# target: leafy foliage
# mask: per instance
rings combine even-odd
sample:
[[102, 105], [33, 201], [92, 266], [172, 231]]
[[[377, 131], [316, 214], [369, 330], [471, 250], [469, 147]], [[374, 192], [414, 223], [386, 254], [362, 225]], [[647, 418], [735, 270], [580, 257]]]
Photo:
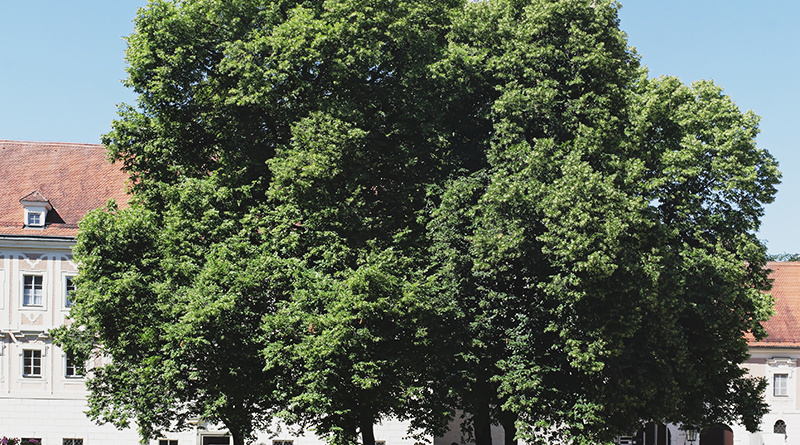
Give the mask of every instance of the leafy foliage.
[[240, 233], [242, 228], [225, 213], [233, 197], [226, 190], [198, 181], [191, 180], [170, 190], [168, 210], [159, 213], [137, 204], [122, 210], [112, 207], [94, 212], [84, 218], [75, 253], [82, 263], [72, 315], [80, 329], [62, 328], [68, 346], [92, 333], [101, 348], [98, 352], [111, 357], [113, 361], [93, 370], [90, 382], [90, 416], [125, 427], [134, 419], [145, 437], [156, 435], [160, 430], [185, 427], [190, 420], [199, 417], [224, 423], [245, 437], [267, 426], [271, 407], [268, 396], [276, 376], [263, 372], [260, 337], [261, 316], [276, 304], [271, 293], [279, 293], [284, 283], [281, 265], [252, 259], [259, 256], [258, 247]]
[[770, 316], [765, 248], [754, 235], [779, 178], [775, 159], [755, 145], [758, 117], [741, 111], [711, 81], [685, 85], [675, 78], [648, 79], [619, 27], [616, 3], [596, 0], [329, 0], [322, 2], [283, 0], [153, 0], [139, 14], [128, 46], [129, 84], [139, 95], [137, 107], [124, 107], [104, 142], [133, 178], [130, 206], [96, 211], [84, 219], [75, 253], [81, 265], [71, 327], [56, 332], [60, 342], [88, 357], [94, 345], [112, 361], [92, 371], [90, 414], [121, 426], [135, 419], [145, 438], [200, 418], [224, 423], [241, 445], [276, 415], [340, 444], [374, 444], [373, 425], [388, 416], [408, 419], [416, 433], [439, 433], [457, 409], [465, 412], [468, 431], [479, 445], [491, 444], [490, 425], [502, 424], [507, 441], [597, 443], [652, 420], [700, 425], [739, 422], [754, 430], [765, 409], [762, 380], [749, 378], [738, 365], [748, 356], [744, 334], [765, 335], [759, 323]]
[[800, 254], [794, 253], [783, 252], [783, 253], [771, 255], [769, 257], [770, 261], [774, 261], [793, 262], [800, 261]]

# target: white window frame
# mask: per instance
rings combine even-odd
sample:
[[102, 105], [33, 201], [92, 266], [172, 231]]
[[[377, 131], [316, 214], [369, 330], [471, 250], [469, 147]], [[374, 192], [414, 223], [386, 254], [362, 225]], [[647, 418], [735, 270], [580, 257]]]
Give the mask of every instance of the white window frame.
[[789, 380], [789, 373], [773, 373], [773, 396], [778, 397], [789, 397], [789, 390], [788, 386]]
[[63, 438], [62, 441], [62, 445], [83, 445], [83, 438]]
[[[46, 278], [43, 272], [23, 271], [20, 276], [20, 307], [25, 310], [46, 310]], [[34, 292], [36, 287], [35, 280], [38, 277], [41, 281], [41, 297], [40, 304], [26, 304], [26, 278], [31, 276], [34, 280], [32, 284]]]
[[158, 439], [158, 441], [159, 445], [178, 445], [178, 440], [174, 439]]
[[[81, 379], [85, 377], [85, 367], [75, 362], [74, 354], [71, 354], [65, 351], [64, 356], [64, 377], [68, 379]], [[72, 374], [69, 372], [72, 371]]]
[[27, 216], [26, 225], [33, 227], [40, 227], [44, 225], [42, 219], [42, 212], [28, 211]]
[[783, 356], [775, 356], [766, 358], [767, 371], [765, 376], [768, 382], [767, 396], [771, 404], [773, 404], [773, 413], [778, 405], [785, 408], [792, 404], [796, 398], [798, 389], [796, 385], [795, 378], [797, 359], [795, 358]]
[[63, 308], [68, 309], [72, 307], [73, 303], [69, 298], [70, 290], [70, 283], [72, 283], [72, 291], [76, 290], [75, 289], [74, 282], [75, 274], [63, 274]]
[[[41, 378], [44, 374], [44, 355], [42, 349], [23, 349], [22, 354], [22, 376], [25, 378]], [[30, 355], [30, 365], [28, 362], [28, 355]], [[34, 364], [38, 357], [38, 365]], [[38, 373], [33, 372], [38, 368]], [[29, 367], [30, 369], [31, 373], [27, 372]]]
[[46, 224], [46, 220], [47, 212], [52, 208], [48, 202], [29, 202], [22, 202], [24, 210], [23, 220], [25, 227], [36, 228], [44, 228]]

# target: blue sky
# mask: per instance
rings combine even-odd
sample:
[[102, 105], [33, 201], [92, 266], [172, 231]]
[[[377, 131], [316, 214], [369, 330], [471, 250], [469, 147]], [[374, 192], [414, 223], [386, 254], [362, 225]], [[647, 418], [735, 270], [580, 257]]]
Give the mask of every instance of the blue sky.
[[131, 34], [137, 8], [146, 4], [146, 0], [0, 0], [0, 139], [98, 143], [101, 135], [109, 130], [111, 121], [116, 115], [116, 103], [136, 101], [134, 94], [123, 87], [121, 81], [126, 75], [124, 58], [125, 42], [122, 37]]
[[800, 14], [800, 2], [789, 0], [771, 0], [760, 2], [737, 0], [624, 0], [620, 12], [621, 27], [628, 35], [629, 45], [636, 47], [643, 64], [649, 68], [651, 76], [674, 75], [686, 83], [701, 79], [711, 79], [724, 88], [742, 110], [752, 110], [762, 117], [758, 145], [769, 150], [779, 161], [783, 177], [775, 202], [766, 207], [759, 238], [766, 240], [770, 253], [800, 253], [800, 210], [796, 204], [800, 194], [800, 158], [797, 151], [800, 116], [800, 28], [796, 25]]
[[[797, 78], [800, 65], [800, 27], [795, 26], [800, 14], [800, 2], [785, 0], [758, 2], [738, 0], [627, 0], [620, 11], [621, 27], [629, 35], [629, 44], [635, 46], [653, 76], [665, 74], [678, 76], [686, 83], [701, 79], [712, 79], [723, 87], [743, 110], [752, 109], [762, 117], [759, 146], [766, 148], [779, 160], [784, 177], [775, 202], [767, 207], [759, 237], [766, 240], [771, 253], [800, 252], [799, 212], [794, 199], [800, 195], [800, 158], [796, 152], [795, 126], [800, 117], [800, 82]], [[0, 139], [97, 143], [115, 117], [117, 103], [134, 103], [135, 95], [123, 87], [125, 37], [131, 33], [136, 10], [146, 4], [146, 0], [0, 0]]]

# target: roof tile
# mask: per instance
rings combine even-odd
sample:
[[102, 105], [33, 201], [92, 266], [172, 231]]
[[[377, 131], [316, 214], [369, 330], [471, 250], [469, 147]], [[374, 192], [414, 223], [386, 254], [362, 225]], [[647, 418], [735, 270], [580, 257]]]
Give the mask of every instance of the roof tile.
[[[106, 149], [101, 145], [89, 144], [9, 141], [0, 139], [0, 219], [0, 235], [62, 236], [75, 236], [79, 220], [90, 211], [104, 205], [108, 200], [113, 199], [120, 205], [125, 205], [129, 199], [126, 183], [127, 175], [120, 170], [119, 164], [108, 163]], [[49, 214], [46, 228], [26, 228], [23, 224], [24, 212], [20, 198], [38, 201], [37, 195], [51, 204], [56, 218], [52, 221]]]
[[763, 323], [768, 335], [764, 340], [754, 342], [752, 336], [748, 336], [751, 346], [764, 347], [795, 347], [800, 346], [800, 262], [770, 262], [766, 265], [772, 271], [770, 276], [773, 280], [772, 295], [775, 300], [775, 313], [771, 319]]

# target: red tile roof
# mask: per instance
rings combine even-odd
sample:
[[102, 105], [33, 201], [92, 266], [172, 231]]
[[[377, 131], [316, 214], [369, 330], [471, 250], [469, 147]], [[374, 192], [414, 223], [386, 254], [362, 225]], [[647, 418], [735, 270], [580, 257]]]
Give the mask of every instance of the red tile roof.
[[41, 202], [45, 203], [50, 201], [44, 197], [41, 193], [37, 191], [34, 191], [19, 200], [21, 202]]
[[770, 277], [774, 280], [771, 293], [775, 301], [775, 314], [771, 319], [763, 324], [768, 334], [766, 338], [758, 342], [752, 341], [752, 337], [748, 336], [751, 346], [760, 347], [800, 347], [800, 262], [769, 262], [767, 267], [772, 270]]
[[[104, 146], [93, 144], [27, 142], [0, 140], [0, 235], [51, 236], [76, 236], [78, 221], [89, 211], [103, 206], [110, 198], [123, 205], [128, 202], [126, 175], [117, 164], [108, 163]], [[39, 195], [49, 201], [53, 209], [48, 212], [45, 228], [24, 228], [22, 197], [28, 199]]]

